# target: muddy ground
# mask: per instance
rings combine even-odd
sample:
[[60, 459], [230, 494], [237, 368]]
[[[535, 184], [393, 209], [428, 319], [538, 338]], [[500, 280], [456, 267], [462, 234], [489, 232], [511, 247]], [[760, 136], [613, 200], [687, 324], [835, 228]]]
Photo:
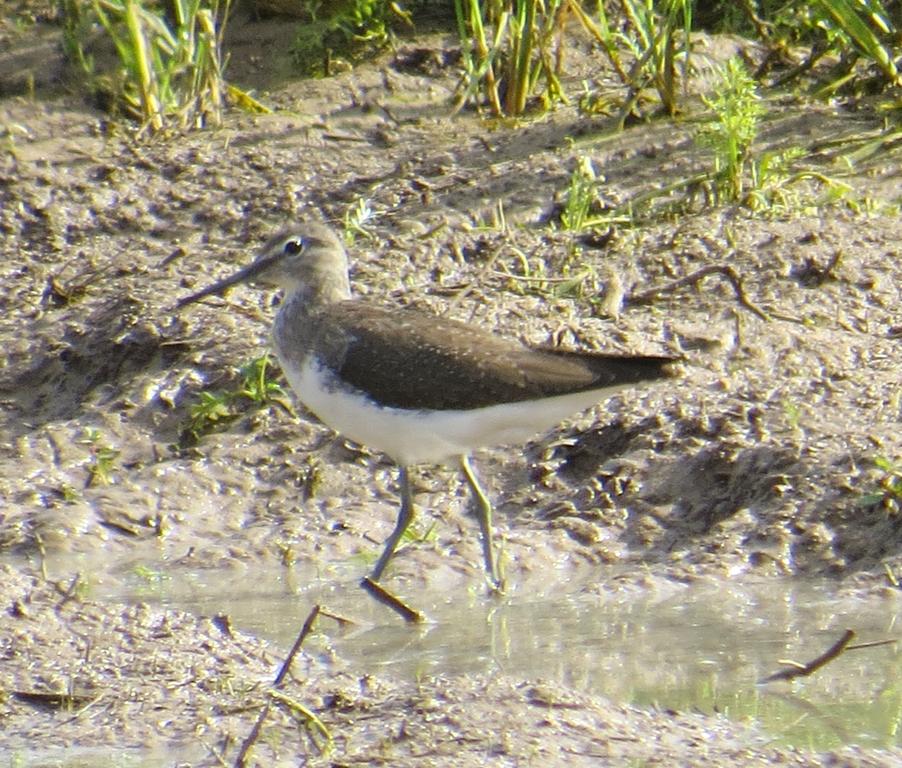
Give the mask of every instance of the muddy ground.
[[[231, 764], [287, 651], [232, 630], [227, 622], [149, 606], [91, 602], [91, 580], [141, 564], [177, 577], [181, 569], [246, 569], [276, 564], [323, 573], [352, 562], [362, 576], [393, 524], [397, 501], [392, 465], [278, 404], [252, 411], [184, 448], [185, 426], [201, 392], [236, 389], [239, 367], [265, 350], [274, 296], [245, 288], [178, 313], [176, 300], [245, 263], [274, 230], [311, 213], [341, 226], [347, 211], [363, 198], [373, 213], [351, 251], [354, 292], [387, 304], [420, 306], [533, 342], [685, 356], [678, 381], [627, 391], [526, 446], [485, 451], [476, 462], [497, 504], [496, 522], [512, 591], [535, 575], [591, 568], [598, 592], [618, 586], [706, 579], [831, 577], [846, 591], [884, 595], [891, 614], [899, 607], [888, 573], [902, 573], [902, 524], [891, 504], [861, 504], [884, 477], [874, 459], [901, 457], [899, 359], [902, 334], [898, 151], [889, 145], [849, 160], [848, 149], [879, 137], [883, 119], [866, 105], [811, 103], [789, 94], [772, 100], [758, 148], [813, 148], [816, 169], [851, 186], [844, 203], [827, 204], [825, 187], [810, 179], [789, 187], [785, 205], [765, 214], [695, 202], [686, 211], [578, 241], [553, 226], [578, 157], [591, 158], [610, 206], [708, 167], [691, 122], [648, 122], [611, 135], [611, 119], [566, 106], [516, 125], [489, 124], [470, 112], [447, 117], [456, 80], [452, 38], [435, 33], [405, 40], [377, 60], [326, 80], [285, 78], [290, 25], [238, 18], [232, 28], [230, 77], [277, 110], [267, 117], [230, 112], [223, 128], [143, 142], [87, 105], [63, 70], [57, 27], [5, 23], [2, 27], [0, 337], [0, 546], [5, 554], [0, 631], [1, 746], [26, 762], [36, 748], [48, 763], [76, 747], [89, 765], [96, 750], [138, 750], [148, 764]], [[714, 716], [631, 708], [539, 682], [510, 679], [424, 679], [414, 686], [380, 679], [339, 659], [302, 656], [283, 692], [315, 712], [336, 740], [328, 755], [283, 702], [273, 707], [253, 756], [259, 764], [492, 764], [886, 765], [900, 755], [849, 748], [832, 756], [770, 748], [761, 735]], [[461, 480], [449, 470], [427, 466], [419, 472], [417, 500], [436, 537], [400, 551], [385, 581], [403, 595], [482, 584], [480, 550]], [[641, 295], [712, 265], [733, 267], [756, 314], [717, 274], [639, 302]], [[606, 82], [601, 58], [580, 42], [569, 57], [570, 82]], [[707, 40], [700, 50], [703, 76], [739, 44]], [[52, 565], [73, 556], [89, 566], [76, 583]], [[580, 275], [577, 287], [551, 295], [558, 277]]]

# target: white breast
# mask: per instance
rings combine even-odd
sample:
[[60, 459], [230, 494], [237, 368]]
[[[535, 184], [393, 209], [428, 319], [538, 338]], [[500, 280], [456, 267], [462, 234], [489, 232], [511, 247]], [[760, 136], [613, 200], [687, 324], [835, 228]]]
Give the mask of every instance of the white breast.
[[555, 425], [562, 420], [599, 402], [621, 387], [613, 387], [529, 401], [491, 406], [470, 410], [418, 411], [380, 406], [361, 394], [336, 386], [334, 375], [308, 358], [300, 367], [282, 359], [283, 370], [300, 401], [325, 424], [357, 443], [385, 453], [399, 464], [442, 463], [484, 447], [523, 442]]

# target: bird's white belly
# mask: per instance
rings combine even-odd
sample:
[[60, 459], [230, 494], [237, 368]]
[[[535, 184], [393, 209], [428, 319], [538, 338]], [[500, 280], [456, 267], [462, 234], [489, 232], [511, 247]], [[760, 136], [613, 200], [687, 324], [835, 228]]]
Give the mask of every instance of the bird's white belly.
[[547, 398], [485, 407], [471, 410], [419, 411], [380, 406], [362, 394], [338, 387], [330, 373], [308, 358], [300, 367], [282, 359], [282, 369], [299, 400], [325, 424], [357, 443], [385, 453], [399, 464], [442, 463], [484, 447], [525, 441], [570, 416], [595, 404], [620, 387], [615, 387]]

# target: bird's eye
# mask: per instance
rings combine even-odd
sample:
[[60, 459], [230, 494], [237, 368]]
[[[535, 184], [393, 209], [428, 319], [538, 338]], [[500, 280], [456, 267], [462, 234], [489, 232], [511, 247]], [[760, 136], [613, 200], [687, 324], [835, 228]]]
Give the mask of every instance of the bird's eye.
[[283, 252], [287, 255], [298, 255], [303, 249], [303, 240], [299, 237], [293, 238], [286, 241], [283, 247]]

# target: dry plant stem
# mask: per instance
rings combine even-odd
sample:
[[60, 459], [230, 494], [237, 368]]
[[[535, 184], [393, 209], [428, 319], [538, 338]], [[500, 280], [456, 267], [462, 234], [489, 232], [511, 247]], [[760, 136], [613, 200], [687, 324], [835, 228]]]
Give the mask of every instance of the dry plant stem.
[[143, 24], [138, 15], [139, 5], [132, 0], [125, 4], [125, 18], [130, 37], [134, 47], [140, 83], [139, 90], [143, 108], [143, 115], [146, 119], [149, 126], [156, 132], [163, 128], [163, 121], [161, 105], [157, 95], [157, 85], [152, 62], [147, 48]]
[[491, 274], [496, 277], [522, 282], [561, 284], [572, 282], [575, 278], [571, 276], [565, 277], [537, 277], [518, 275], [508, 272], [496, 271], [492, 271]]
[[770, 316], [749, 300], [743, 286], [741, 278], [735, 269], [731, 266], [723, 264], [721, 265], [709, 265], [674, 281], [628, 297], [627, 302], [635, 304], [646, 304], [651, 303], [664, 294], [671, 293], [687, 285], [694, 285], [710, 275], [719, 274], [726, 278], [731, 284], [739, 304], [763, 320], [768, 321]]
[[49, 711], [64, 710], [70, 711], [76, 706], [81, 708], [76, 716], [82, 711], [104, 697], [102, 695], [97, 697], [71, 693], [52, 693], [40, 691], [19, 691], [15, 690], [9, 692], [15, 699]]
[[70, 581], [69, 585], [63, 590], [58, 583], [55, 587], [62, 596], [61, 600], [56, 605], [55, 609], [58, 613], [69, 601], [76, 599], [76, 591], [79, 587], [82, 581], [82, 577], [80, 573], [76, 573], [74, 577]]
[[799, 64], [792, 68], [782, 75], [775, 79], [771, 87], [776, 88], [782, 87], [812, 70], [817, 62], [829, 52], [829, 46], [824, 42], [815, 42], [805, 59]]
[[245, 768], [247, 755], [259, 736], [262, 725], [270, 709], [271, 705], [268, 701], [263, 707], [250, 733], [243, 743], [234, 764], [235, 768]]
[[320, 613], [321, 616], [332, 619], [342, 628], [350, 626], [356, 626], [358, 622], [348, 617], [343, 616], [325, 608], [321, 608]]
[[773, 24], [764, 20], [757, 12], [756, 3], [751, 0], [743, 0], [740, 4], [754, 27], [759, 38], [764, 41], [769, 41], [771, 34]]
[[221, 752], [205, 741], [199, 738], [198, 740], [202, 746], [203, 746], [216, 762], [216, 763], [224, 768], [228, 768], [228, 764], [222, 756]]
[[839, 656], [844, 652], [855, 635], [853, 630], [847, 629], [840, 638], [825, 652], [811, 661], [803, 664], [797, 664], [793, 662], [780, 662], [792, 664], [786, 669], [782, 670], [760, 680], [759, 685], [780, 680], [789, 680], [803, 676], [809, 676]]
[[403, 619], [409, 623], [423, 623], [425, 620], [425, 615], [409, 606], [399, 598], [369, 577], [364, 577], [361, 581], [361, 587], [371, 595], [374, 599], [398, 613]]
[[886, 639], [888, 640], [875, 641], [846, 646], [846, 651], [860, 650], [896, 644], [899, 641], [895, 639]]
[[592, 20], [586, 13], [579, 2], [574, 2], [569, 5], [575, 13], [583, 26], [598, 42], [621, 81], [625, 83], [628, 81], [628, 76], [621, 63], [619, 57], [615, 48], [609, 46], [601, 32]]
[[[330, 732], [318, 717], [310, 709], [300, 702], [295, 700], [278, 690], [272, 689], [269, 693], [272, 698], [283, 706], [295, 712], [304, 718], [310, 739], [321, 753], [331, 749], [332, 739]], [[314, 729], [324, 741], [317, 741], [312, 735]]]
[[[315, 605], [311, 610], [304, 624], [274, 681], [273, 688], [277, 689], [281, 687], [293, 661], [305, 639], [310, 634], [314, 623], [320, 613], [321, 609], [320, 605]], [[257, 741], [263, 724], [271, 707], [271, 703], [267, 702], [263, 707], [250, 733], [243, 743], [234, 763], [235, 768], [244, 768], [249, 751]]]
[[321, 606], [314, 605], [307, 617], [297, 638], [274, 681], [273, 687], [278, 688], [282, 687], [283, 682], [289, 671], [294, 658], [300, 650], [301, 646], [306, 638], [312, 630], [313, 626], [321, 611]]
[[493, 274], [497, 275], [502, 273], [491, 271], [501, 252], [500, 248], [496, 248], [474, 279], [467, 285], [456, 293], [449, 303], [446, 313], [451, 312], [468, 296], [472, 293], [476, 286], [484, 284], [484, 278], [489, 274]]

